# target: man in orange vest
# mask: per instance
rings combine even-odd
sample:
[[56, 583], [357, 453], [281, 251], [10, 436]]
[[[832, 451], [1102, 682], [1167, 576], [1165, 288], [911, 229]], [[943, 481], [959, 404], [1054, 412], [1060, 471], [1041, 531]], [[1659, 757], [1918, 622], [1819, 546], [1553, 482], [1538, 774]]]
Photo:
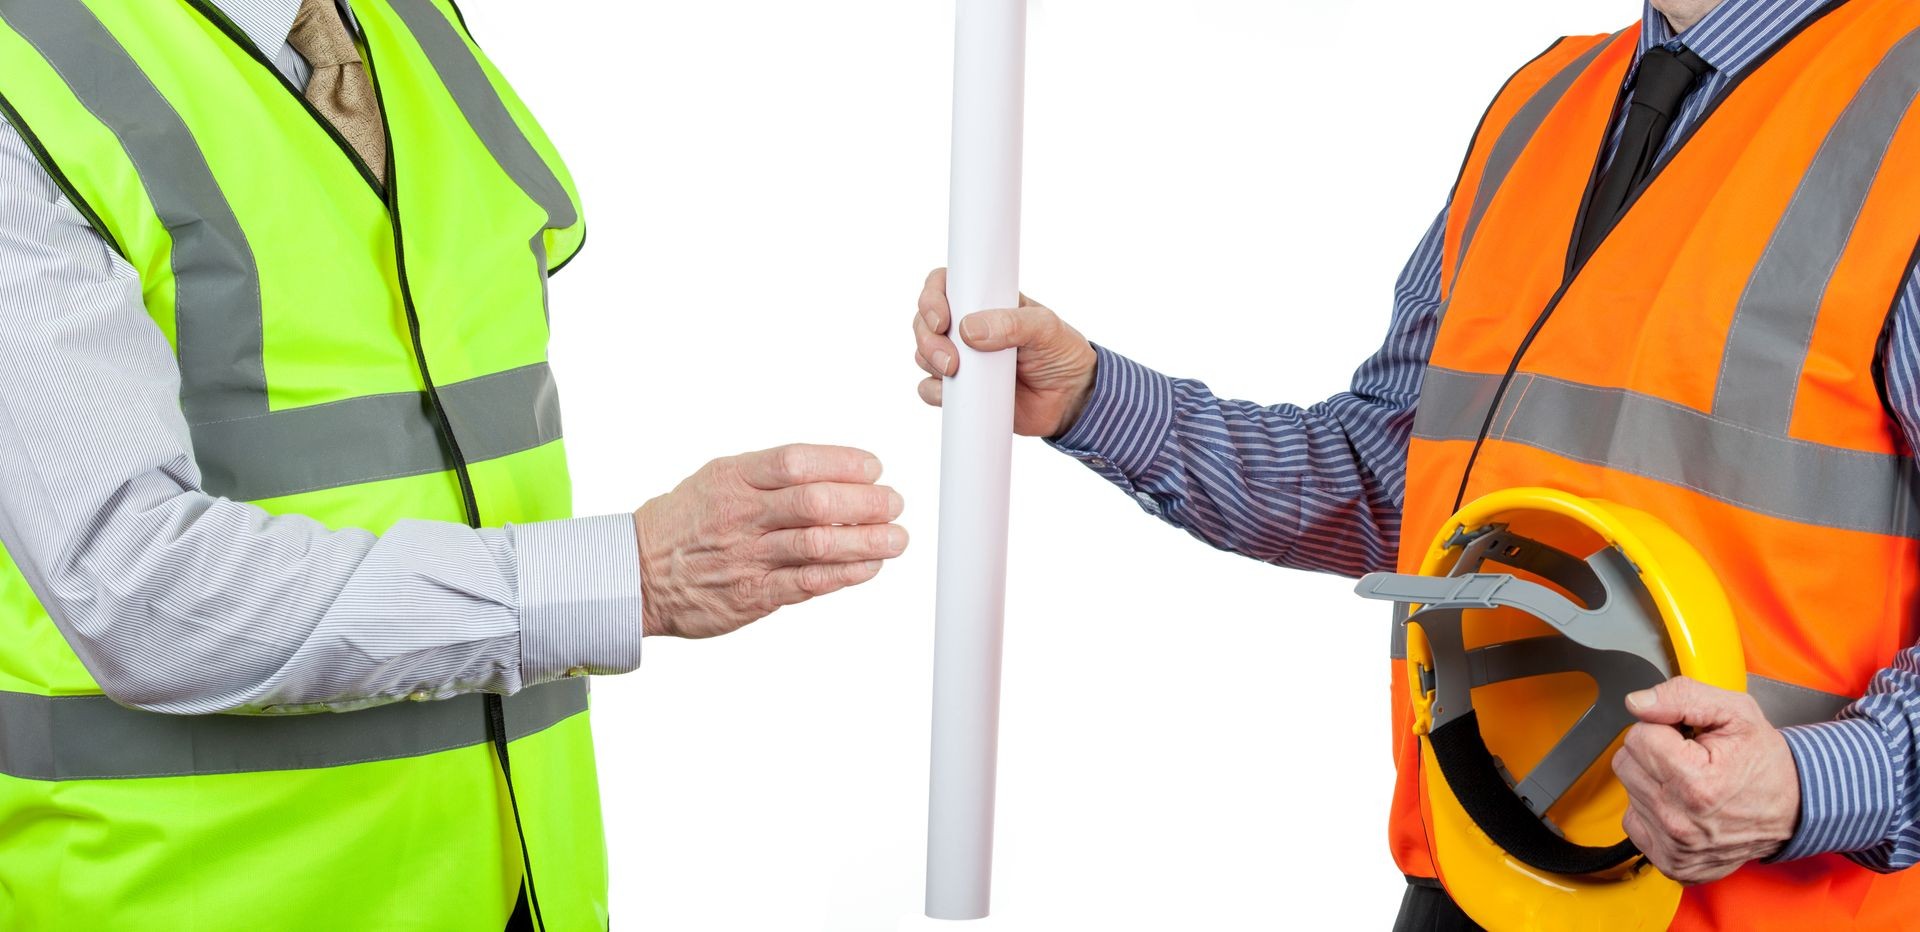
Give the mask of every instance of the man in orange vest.
[[[1895, 0], [1651, 0], [1640, 22], [1612, 35], [1561, 39], [1520, 69], [1487, 109], [1450, 198], [1401, 276], [1387, 344], [1357, 371], [1351, 390], [1310, 407], [1219, 400], [1199, 381], [1168, 378], [1086, 339], [1043, 305], [984, 311], [961, 321], [958, 335], [978, 350], [1018, 350], [1017, 431], [1043, 438], [1125, 490], [1149, 512], [1216, 546], [1280, 565], [1344, 574], [1417, 570], [1425, 544], [1459, 504], [1500, 488], [1542, 485], [1656, 514], [1699, 549], [1720, 577], [1739, 620], [1750, 680], [1745, 695], [1678, 678], [1627, 699], [1637, 723], [1611, 763], [1632, 799], [1622, 829], [1660, 871], [1687, 884], [1674, 928], [1908, 928], [1920, 921], [1920, 873], [1900, 872], [1920, 858], [1920, 495], [1920, 277], [1915, 274], [1920, 188], [1920, 4]], [[1409, 880], [1398, 929], [1472, 928], [1441, 887], [1422, 821], [1420, 768], [1403, 676], [1394, 675], [1394, 744], [1400, 776], [1390, 825], [1393, 856]], [[922, 398], [934, 405], [957, 366], [942, 271], [929, 277], [915, 321]]]

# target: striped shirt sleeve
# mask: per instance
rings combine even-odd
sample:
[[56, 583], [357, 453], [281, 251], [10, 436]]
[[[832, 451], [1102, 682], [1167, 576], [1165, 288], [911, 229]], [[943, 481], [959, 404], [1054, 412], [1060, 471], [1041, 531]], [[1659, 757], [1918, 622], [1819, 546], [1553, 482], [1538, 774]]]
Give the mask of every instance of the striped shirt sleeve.
[[[1895, 657], [1891, 666], [1877, 672], [1865, 696], [1848, 707], [1836, 721], [1783, 729], [1799, 770], [1801, 808], [1799, 829], [1776, 859], [1789, 859], [1836, 851], [1869, 868], [1884, 871], [1903, 869], [1920, 862], [1920, 647], [1910, 647]], [[1888, 407], [1901, 428], [1909, 450], [1920, 449], [1920, 275], [1910, 276], [1892, 312], [1881, 360]]]
[[378, 535], [355, 529], [332, 529], [300, 515], [277, 515], [203, 492], [178, 398], [178, 370], [169, 344], [145, 312], [137, 272], [112, 251], [62, 195], [12, 127], [0, 119], [0, 542], [104, 693], [124, 704], [173, 714], [354, 709], [414, 695], [440, 697], [473, 690], [506, 693], [572, 672], [621, 672], [639, 665], [641, 632], [639, 570], [631, 515], [620, 515], [477, 530], [455, 524], [405, 520]]
[[1165, 376], [1100, 346], [1094, 387], [1081, 417], [1052, 443], [1131, 495], [1142, 508], [1213, 546], [1279, 565], [1351, 576], [1392, 567], [1405, 485], [1405, 456], [1422, 375], [1435, 338], [1439, 314], [1439, 257], [1445, 213], [1426, 232], [1398, 280], [1389, 331], [1383, 347], [1359, 368], [1348, 391], [1308, 407], [1219, 399], [1202, 382]]

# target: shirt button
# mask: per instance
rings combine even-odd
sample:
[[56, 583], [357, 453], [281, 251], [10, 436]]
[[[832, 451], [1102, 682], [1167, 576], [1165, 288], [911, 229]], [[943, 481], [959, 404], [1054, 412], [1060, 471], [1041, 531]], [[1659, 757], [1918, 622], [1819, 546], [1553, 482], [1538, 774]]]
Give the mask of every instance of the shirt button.
[[407, 698], [412, 701], [426, 701], [431, 698], [430, 694], [424, 690], [416, 690], [408, 694]]
[[1089, 460], [1089, 464], [1096, 469], [1104, 469], [1109, 467], [1109, 463], [1104, 457], [1094, 457]]
[[566, 671], [566, 675], [570, 677], [578, 677], [587, 675], [588, 671], [586, 667], [577, 665], [570, 668]]

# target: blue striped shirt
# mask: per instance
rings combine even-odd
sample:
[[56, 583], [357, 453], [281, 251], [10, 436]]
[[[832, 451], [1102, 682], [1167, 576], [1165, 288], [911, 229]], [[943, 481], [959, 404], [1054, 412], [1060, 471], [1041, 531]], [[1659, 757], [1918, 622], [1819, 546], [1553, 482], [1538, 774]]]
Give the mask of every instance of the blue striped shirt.
[[[1081, 418], [1054, 444], [1131, 494], [1147, 511], [1219, 548], [1289, 567], [1353, 576], [1393, 568], [1405, 491], [1406, 454], [1422, 377], [1437, 332], [1443, 214], [1428, 229], [1397, 282], [1388, 337], [1381, 349], [1359, 367], [1348, 391], [1308, 407], [1218, 399], [1198, 380], [1168, 378], [1100, 346], [1095, 388]], [[1835, 850], [1874, 870], [1900, 869], [1920, 858], [1920, 646], [1903, 651], [1874, 678], [1867, 694], [1831, 722], [1783, 729], [1798, 767], [1803, 802], [1797, 832], [1777, 858], [1792, 859]], [[1733, 80], [1822, 6], [1822, 0], [1726, 0], [1678, 37], [1662, 14], [1646, 5], [1640, 50], [1681, 43], [1711, 67], [1685, 99], [1666, 144], [1677, 144]], [[1920, 450], [1920, 274], [1910, 278], [1893, 314], [1883, 360], [1889, 406], [1912, 447]], [[1618, 119], [1607, 156], [1618, 142]]]

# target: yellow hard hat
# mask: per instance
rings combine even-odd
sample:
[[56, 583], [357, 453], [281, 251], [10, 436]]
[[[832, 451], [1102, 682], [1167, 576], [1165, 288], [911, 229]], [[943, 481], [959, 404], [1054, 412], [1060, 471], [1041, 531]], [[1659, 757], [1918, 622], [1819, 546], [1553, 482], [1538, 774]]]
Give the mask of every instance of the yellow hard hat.
[[1610, 769], [1611, 756], [1634, 719], [1624, 706], [1624, 695], [1681, 674], [1720, 688], [1745, 691], [1745, 666], [1737, 627], [1723, 589], [1698, 552], [1661, 521], [1637, 509], [1542, 488], [1516, 488], [1490, 494], [1463, 507], [1436, 535], [1417, 574], [1371, 574], [1359, 582], [1360, 595], [1407, 604], [1406, 670], [1421, 753], [1430, 843], [1442, 884], [1468, 916], [1489, 929], [1585, 930], [1666, 929], [1678, 906], [1681, 887], [1645, 861], [1621, 828], [1628, 795]]

